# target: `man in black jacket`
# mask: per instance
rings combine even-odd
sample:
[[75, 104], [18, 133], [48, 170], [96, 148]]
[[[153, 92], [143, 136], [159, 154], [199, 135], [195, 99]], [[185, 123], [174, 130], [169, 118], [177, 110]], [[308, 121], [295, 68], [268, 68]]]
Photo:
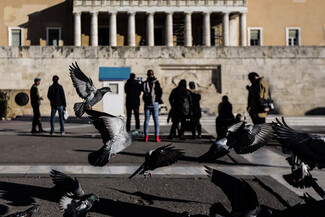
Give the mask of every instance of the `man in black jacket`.
[[125, 92], [126, 96], [126, 103], [127, 117], [126, 128], [127, 126], [127, 131], [130, 131], [131, 125], [130, 127], [132, 111], [133, 110], [135, 118], [136, 124], [136, 129], [140, 129], [139, 110], [140, 102], [141, 86], [137, 80], [135, 79], [136, 77], [135, 73], [131, 73], [129, 78], [126, 83], [124, 87]]
[[[31, 103], [33, 110], [33, 114], [32, 129], [31, 133], [38, 133], [45, 132], [42, 127], [40, 110], [39, 109], [41, 102], [42, 99], [43, 101], [43, 97], [40, 97], [39, 94], [37, 86], [40, 85], [41, 78], [36, 78], [34, 79], [34, 83], [32, 86], [30, 90]], [[36, 126], [38, 126], [38, 131], [36, 130]]]
[[49, 87], [47, 96], [50, 101], [51, 107], [51, 121], [50, 119], [51, 126], [51, 130], [50, 132], [51, 136], [54, 132], [55, 124], [55, 115], [57, 110], [58, 110], [60, 122], [60, 131], [61, 135], [65, 134], [64, 128], [64, 124], [63, 111], [66, 107], [66, 101], [64, 92], [63, 87], [59, 84], [58, 83], [59, 77], [55, 74], [52, 79], [53, 83], [53, 84]]

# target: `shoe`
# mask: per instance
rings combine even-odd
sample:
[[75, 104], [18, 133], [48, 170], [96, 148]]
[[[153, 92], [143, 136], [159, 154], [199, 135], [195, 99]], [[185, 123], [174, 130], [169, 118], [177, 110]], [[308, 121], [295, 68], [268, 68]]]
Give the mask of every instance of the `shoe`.
[[54, 134], [53, 133], [53, 131], [50, 131], [50, 135]]
[[45, 133], [46, 131], [42, 129], [41, 129], [37, 132], [41, 133]]
[[149, 136], [147, 134], [145, 137], [145, 142], [148, 142]]
[[200, 139], [202, 138], [201, 135], [197, 135], [197, 138]]
[[191, 139], [196, 139], [195, 135], [193, 135], [192, 134]]
[[34, 129], [32, 129], [31, 133], [37, 133], [39, 132]]
[[173, 139], [173, 135], [170, 135], [166, 138], [169, 139]]
[[159, 135], [157, 136], [156, 137], [156, 142], [161, 142]]
[[180, 136], [180, 140], [185, 140], [185, 137], [184, 136]]
[[65, 132], [62, 132], [59, 134], [64, 135], [65, 135]]

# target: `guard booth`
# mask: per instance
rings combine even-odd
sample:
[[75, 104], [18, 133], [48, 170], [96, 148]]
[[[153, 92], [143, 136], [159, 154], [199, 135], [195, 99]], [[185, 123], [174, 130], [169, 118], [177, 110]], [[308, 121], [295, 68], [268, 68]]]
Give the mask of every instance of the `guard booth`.
[[124, 111], [125, 106], [124, 87], [124, 81], [129, 79], [130, 74], [131, 70], [130, 67], [99, 67], [99, 80], [104, 82], [103, 83], [103, 87], [110, 87], [110, 88], [112, 92], [110, 93], [105, 94], [103, 98], [103, 111], [110, 114], [117, 116], [125, 116]]

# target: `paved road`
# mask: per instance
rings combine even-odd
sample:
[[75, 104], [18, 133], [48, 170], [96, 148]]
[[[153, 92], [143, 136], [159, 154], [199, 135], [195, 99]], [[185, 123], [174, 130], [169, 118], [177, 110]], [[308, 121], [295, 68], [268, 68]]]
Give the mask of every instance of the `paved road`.
[[[90, 124], [70, 123], [66, 124], [66, 135], [61, 137], [58, 133], [51, 136], [47, 133], [35, 135], [29, 134], [31, 122], [21, 121], [0, 121], [0, 215], [5, 215], [25, 209], [33, 203], [41, 204], [41, 209], [37, 216], [61, 216], [57, 203], [59, 197], [52, 188], [52, 184], [48, 174], [51, 169], [57, 169], [78, 177], [83, 187], [86, 192], [94, 192], [100, 195], [101, 202], [95, 206], [90, 215], [95, 216], [179, 216], [186, 211], [193, 215], [195, 214], [208, 215], [209, 207], [216, 202], [222, 202], [230, 210], [230, 205], [224, 194], [212, 183], [208, 180], [202, 163], [197, 163], [196, 158], [208, 149], [215, 134], [214, 125], [212, 121], [203, 122], [204, 136], [199, 140], [190, 140], [190, 134], [184, 142], [178, 139], [168, 140], [167, 137], [170, 126], [161, 126], [162, 143], [156, 143], [152, 140], [147, 143], [139, 140], [112, 159], [109, 165], [103, 168], [94, 168], [87, 163], [87, 154], [102, 147], [102, 142], [96, 129]], [[275, 208], [282, 209], [288, 205], [292, 205], [300, 201], [299, 196], [306, 190], [294, 189], [283, 181], [282, 175], [290, 172], [290, 168], [285, 161], [285, 156], [281, 151], [278, 144], [273, 143], [252, 154], [240, 156], [232, 153], [208, 165], [232, 175], [245, 179], [256, 191], [261, 203]], [[177, 147], [185, 150], [186, 156], [179, 162], [172, 166], [154, 171], [154, 178], [145, 179], [140, 175], [131, 180], [127, 178], [142, 162], [144, 155], [149, 149], [171, 143]], [[324, 135], [325, 131], [321, 126], [307, 126], [303, 124], [295, 128]], [[324, 171], [314, 170], [313, 175], [320, 180], [320, 186], [325, 186]], [[44, 122], [45, 129], [49, 131], [49, 122]], [[312, 190], [307, 189], [312, 195], [317, 196]], [[149, 131], [153, 132], [152, 125]]]

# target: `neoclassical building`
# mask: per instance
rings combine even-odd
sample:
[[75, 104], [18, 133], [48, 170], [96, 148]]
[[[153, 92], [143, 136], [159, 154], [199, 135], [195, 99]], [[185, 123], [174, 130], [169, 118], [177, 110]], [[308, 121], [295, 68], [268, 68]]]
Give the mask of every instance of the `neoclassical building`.
[[1, 1], [0, 5], [3, 9], [0, 13], [0, 46], [9, 46], [51, 45], [62, 46], [66, 45], [85, 46], [137, 46], [141, 45], [154, 46], [284, 46], [325, 45], [325, 14], [323, 10], [325, 6], [325, 1], [321, 0], [190, 0], [41, 0], [18, 0], [16, 1]]

